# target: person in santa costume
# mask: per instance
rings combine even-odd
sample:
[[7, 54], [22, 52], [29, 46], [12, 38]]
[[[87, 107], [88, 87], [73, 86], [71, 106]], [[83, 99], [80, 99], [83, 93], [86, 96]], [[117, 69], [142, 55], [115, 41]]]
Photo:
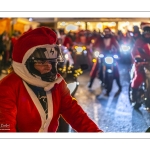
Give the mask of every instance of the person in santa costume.
[[88, 116], [77, 102], [75, 98], [70, 95], [70, 92], [65, 81], [57, 71], [57, 62], [63, 61], [59, 46], [56, 45], [57, 37], [54, 31], [49, 28], [45, 27], [40, 27], [30, 31], [24, 33], [16, 42], [13, 48], [13, 52], [12, 57], [13, 61], [12, 63], [13, 71], [5, 77], [0, 81], [0, 132], [56, 132], [58, 127], [58, 120], [61, 114], [65, 120], [72, 126], [72, 128], [78, 132], [103, 132]]
[[[142, 61], [145, 59], [149, 59], [150, 57], [150, 23], [145, 22], [141, 22], [141, 28], [143, 31], [143, 32], [140, 38], [137, 39], [134, 46], [131, 54], [133, 58], [135, 61], [134, 65], [133, 63], [135, 69], [134, 76], [133, 80], [132, 81], [131, 87], [132, 93], [132, 101], [133, 103], [136, 102], [136, 101], [138, 97], [138, 93], [137, 90], [138, 92], [138, 87], [141, 85], [144, 80], [145, 76], [144, 69], [143, 65], [147, 65], [142, 63], [144, 62], [139, 62]], [[143, 52], [144, 53], [140, 53], [139, 50], [140, 48]]]
[[[104, 27], [103, 33], [104, 31], [104, 36], [98, 40], [98, 43], [97, 48], [99, 44], [100, 53], [107, 52], [108, 52], [113, 49], [114, 54], [118, 54], [116, 55], [120, 56], [120, 52], [119, 50], [120, 48], [118, 43], [114, 36], [112, 36], [111, 31], [112, 30], [108, 27], [106, 27], [105, 29]], [[99, 77], [98, 78], [102, 81], [103, 81], [103, 76], [102, 67], [101, 63], [98, 63], [101, 61], [97, 61], [97, 62], [93, 67], [90, 73], [90, 84], [89, 84], [91, 87], [91, 82], [92, 84], [93, 80], [91, 80], [95, 78], [95, 75]], [[118, 96], [122, 90], [122, 87], [120, 81], [120, 76], [117, 61], [116, 64], [114, 68], [114, 79], [115, 79], [117, 84], [119, 88], [117, 92], [116, 91], [115, 96]], [[110, 90], [110, 89], [106, 91], [105, 96], [107, 96], [108, 97], [111, 91]]]

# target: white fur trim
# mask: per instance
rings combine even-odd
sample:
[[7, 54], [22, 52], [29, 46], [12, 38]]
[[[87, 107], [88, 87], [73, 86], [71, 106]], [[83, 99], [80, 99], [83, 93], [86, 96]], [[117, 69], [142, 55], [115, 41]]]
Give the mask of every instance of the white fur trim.
[[44, 91], [48, 91], [53, 88], [54, 84], [59, 83], [58, 84], [62, 81], [62, 80], [61, 76], [60, 78], [57, 78], [53, 83], [53, 84], [50, 84], [44, 88]]
[[53, 108], [52, 93], [50, 91], [46, 92], [47, 99], [48, 105], [48, 117], [46, 120], [46, 115], [42, 106], [40, 102], [35, 94], [29, 86], [23, 81], [24, 84], [26, 89], [27, 89], [28, 92], [30, 96], [38, 111], [40, 115], [41, 119], [41, 126], [39, 130], [39, 132], [47, 132], [48, 130], [48, 128], [53, 117]]
[[30, 96], [38, 111], [41, 117], [42, 126], [46, 120], [46, 115], [43, 108], [42, 107], [41, 103], [40, 102], [35, 94], [25, 82], [23, 81], [24, 84]]
[[35, 77], [29, 73], [25, 65], [23, 64], [21, 64], [17, 62], [13, 61], [12, 64], [13, 67], [16, 74], [20, 76], [23, 80], [32, 85], [45, 88], [46, 91], [50, 90], [55, 84], [56, 83], [60, 83], [62, 81], [63, 77], [61, 76], [57, 78], [54, 82], [49, 82], [43, 81], [40, 79]]

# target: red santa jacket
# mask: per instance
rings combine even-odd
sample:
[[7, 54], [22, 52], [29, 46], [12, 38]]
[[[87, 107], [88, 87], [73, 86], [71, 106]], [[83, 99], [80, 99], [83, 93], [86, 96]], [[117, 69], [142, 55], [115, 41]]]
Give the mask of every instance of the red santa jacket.
[[114, 51], [114, 53], [119, 53], [117, 54], [121, 53], [119, 51], [120, 48], [118, 43], [116, 39], [112, 36], [113, 37], [107, 38], [103, 38], [101, 41], [100, 46], [102, 50], [109, 50], [113, 49]]
[[[138, 39], [137, 39], [134, 46], [131, 54], [132, 54], [133, 59], [136, 57], [140, 57], [144, 59], [148, 59], [147, 58], [149, 59], [150, 57], [150, 44], [145, 42], [142, 37]], [[138, 49], [141, 48], [141, 50], [145, 51], [143, 52], [145, 53], [140, 53]]]
[[48, 117], [47, 119], [44, 111], [38, 99], [34, 93], [29, 87], [24, 80], [18, 76], [14, 71], [0, 81], [0, 132], [56, 132], [58, 125], [58, 120], [60, 113], [68, 123], [78, 132], [97, 132], [101, 131], [96, 124], [92, 121], [78, 104], [75, 98], [71, 97], [70, 92], [68, 88], [66, 83], [58, 73], [58, 79], [53, 83], [49, 86], [49, 90], [46, 91], [47, 98], [48, 102]]

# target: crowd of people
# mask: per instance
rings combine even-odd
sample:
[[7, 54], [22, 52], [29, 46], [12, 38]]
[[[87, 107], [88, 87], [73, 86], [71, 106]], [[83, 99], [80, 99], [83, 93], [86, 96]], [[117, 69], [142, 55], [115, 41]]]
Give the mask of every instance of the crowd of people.
[[14, 31], [14, 32], [11, 37], [10, 34], [8, 32], [4, 31], [0, 36], [0, 74], [3, 73], [7, 73], [7, 67], [8, 69], [11, 64], [12, 56], [12, 52], [13, 46], [21, 34], [19, 31]]

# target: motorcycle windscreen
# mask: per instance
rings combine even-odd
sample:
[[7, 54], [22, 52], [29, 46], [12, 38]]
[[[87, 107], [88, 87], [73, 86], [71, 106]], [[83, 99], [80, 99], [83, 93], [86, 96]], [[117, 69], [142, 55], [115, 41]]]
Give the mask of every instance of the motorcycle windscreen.
[[77, 86], [78, 86], [79, 83], [77, 82], [74, 82], [67, 84], [68, 89], [69, 87], [70, 93], [71, 94], [75, 91]]

